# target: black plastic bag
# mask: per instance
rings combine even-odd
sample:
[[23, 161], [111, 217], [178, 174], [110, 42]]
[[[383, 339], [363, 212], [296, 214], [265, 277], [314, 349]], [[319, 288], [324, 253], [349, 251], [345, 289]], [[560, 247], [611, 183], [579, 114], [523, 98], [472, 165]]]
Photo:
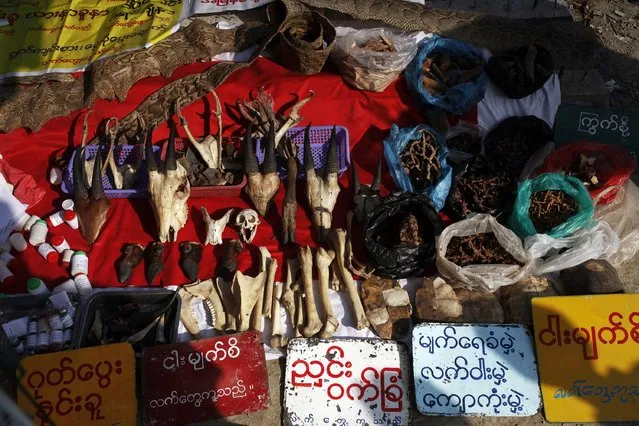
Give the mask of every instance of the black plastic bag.
[[[513, 99], [520, 99], [530, 95], [541, 88], [551, 76], [553, 72], [553, 61], [550, 52], [541, 46], [534, 44], [531, 51], [529, 45], [514, 48], [509, 50], [503, 54], [491, 57], [486, 66], [485, 70], [492, 82], [503, 91], [506, 96]], [[534, 60], [527, 64], [529, 58]]]
[[512, 177], [517, 180], [530, 157], [539, 149], [552, 139], [552, 130], [545, 121], [533, 116], [511, 117], [505, 119], [489, 132], [484, 141], [485, 154], [489, 161], [495, 165], [498, 169], [510, 171]]
[[[426, 197], [417, 193], [394, 193], [384, 199], [381, 204], [369, 213], [366, 219], [364, 238], [365, 247], [369, 260], [375, 268], [375, 275], [385, 278], [398, 279], [421, 274], [427, 265], [434, 261], [435, 253], [435, 239], [442, 231], [440, 220], [431, 201]], [[418, 245], [410, 245], [402, 244], [400, 240], [400, 226], [411, 214], [416, 218], [422, 243]]]
[[497, 168], [482, 155], [477, 155], [453, 176], [453, 184], [446, 203], [447, 211], [457, 220], [465, 219], [470, 213], [487, 213], [497, 218], [508, 212], [514, 201], [515, 197], [516, 182], [507, 171]]

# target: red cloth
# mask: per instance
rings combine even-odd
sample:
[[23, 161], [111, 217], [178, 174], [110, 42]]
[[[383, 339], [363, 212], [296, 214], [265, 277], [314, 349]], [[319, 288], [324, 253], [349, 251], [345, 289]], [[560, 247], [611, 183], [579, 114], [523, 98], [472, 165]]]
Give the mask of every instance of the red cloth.
[[[400, 78], [382, 93], [365, 92], [349, 88], [337, 73], [324, 73], [310, 77], [292, 73], [270, 60], [261, 58], [249, 67], [233, 74], [216, 92], [223, 104], [224, 136], [241, 135], [244, 131], [235, 121], [234, 107], [236, 100], [248, 98], [249, 91], [263, 85], [274, 98], [276, 108], [290, 106], [296, 95], [303, 98], [312, 89], [316, 97], [300, 111], [305, 120], [299, 124], [328, 125], [338, 124], [348, 128], [351, 148], [351, 161], [356, 163], [361, 183], [370, 183], [379, 156], [383, 156], [382, 142], [394, 122], [403, 127], [423, 122], [422, 115], [407, 93], [404, 79]], [[89, 248], [79, 233], [64, 224], [50, 230], [49, 236], [61, 233], [74, 249], [87, 251], [89, 259], [89, 276], [94, 287], [119, 287], [114, 266], [123, 244], [136, 242], [146, 245], [156, 237], [155, 222], [147, 199], [112, 199], [108, 221], [97, 242]], [[68, 117], [51, 120], [36, 134], [22, 129], [1, 136], [4, 158], [13, 165], [34, 176], [39, 185], [47, 190], [45, 198], [28, 212], [44, 217], [58, 210], [64, 198], [48, 183], [47, 174], [52, 153], [58, 154], [68, 147], [80, 145], [83, 115], [78, 111]], [[277, 239], [281, 222], [281, 209], [285, 188], [283, 183], [275, 199], [275, 206], [263, 220], [252, 244], [247, 245], [239, 257], [238, 269], [246, 273], [256, 273], [258, 265], [258, 246], [266, 246], [279, 262], [278, 280], [283, 270], [283, 248], [286, 258], [295, 254], [295, 247], [281, 247]], [[134, 86], [123, 103], [99, 101], [94, 105], [89, 121], [91, 136], [102, 120], [112, 116], [123, 117], [130, 112], [146, 97], [171, 81], [188, 74], [200, 72], [212, 63], [198, 63], [179, 68], [169, 80], [160, 77], [143, 79]], [[189, 200], [189, 221], [178, 235], [179, 241], [203, 241], [203, 225], [199, 208], [204, 205], [214, 218], [218, 218], [229, 208], [252, 208], [246, 194], [238, 197], [193, 198]], [[33, 275], [42, 278], [51, 288], [69, 278], [69, 272], [57, 265], [46, 263], [32, 246], [17, 256], [25, 266], [17, 274], [19, 285], [15, 288], [4, 288], [0, 290], [9, 293], [25, 291], [25, 280]], [[163, 271], [152, 285], [156, 286], [179, 285], [188, 281], [179, 268], [179, 242], [165, 244]], [[316, 246], [312, 235], [304, 184], [301, 180], [298, 184], [297, 243]], [[333, 227], [346, 227], [346, 212], [351, 208], [350, 171], [339, 179], [342, 189], [334, 212]], [[200, 99], [182, 110], [193, 134], [197, 137], [203, 136], [204, 102]], [[212, 277], [221, 246], [205, 246], [199, 277], [204, 279]], [[146, 286], [143, 263], [136, 268], [127, 285]], [[395, 187], [383, 161], [383, 194]], [[163, 123], [154, 133], [154, 142], [164, 141], [168, 136], [168, 127]], [[236, 229], [229, 225], [222, 236], [226, 239], [239, 238]], [[179, 126], [178, 135], [185, 137], [183, 129]], [[469, 119], [476, 122], [475, 111]], [[216, 132], [214, 119], [210, 127]]]

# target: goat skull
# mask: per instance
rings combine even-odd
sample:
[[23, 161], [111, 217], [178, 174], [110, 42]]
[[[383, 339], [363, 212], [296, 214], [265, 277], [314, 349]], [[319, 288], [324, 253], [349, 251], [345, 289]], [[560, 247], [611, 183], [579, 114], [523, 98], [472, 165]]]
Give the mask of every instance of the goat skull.
[[248, 126], [244, 146], [245, 151], [244, 160], [244, 171], [248, 178], [246, 190], [257, 211], [260, 215], [265, 216], [272, 204], [272, 201], [280, 186], [280, 180], [276, 164], [274, 134], [273, 126], [271, 126], [267, 138], [266, 150], [262, 172], [259, 171], [257, 160], [254, 151], [251, 135], [251, 125]]
[[318, 241], [325, 241], [332, 222], [332, 214], [340, 189], [337, 176], [339, 169], [337, 158], [336, 132], [334, 126], [330, 139], [324, 170], [324, 177], [321, 178], [316, 175], [314, 162], [311, 151], [310, 144], [310, 125], [305, 129], [304, 144], [304, 164], [306, 175], [307, 198], [312, 211], [312, 220], [317, 232]]
[[212, 135], [206, 136], [201, 142], [196, 140], [191, 133], [186, 120], [182, 115], [180, 111], [180, 105], [176, 105], [176, 111], [187, 136], [192, 145], [199, 154], [208, 167], [212, 169], [223, 169], [222, 160], [222, 110], [220, 101], [215, 91], [212, 91], [216, 105], [216, 110], [215, 115], [217, 119], [218, 129], [219, 134], [217, 138]]
[[97, 239], [107, 220], [107, 214], [110, 208], [110, 200], [106, 198], [103, 187], [101, 170], [102, 166], [102, 154], [101, 149], [98, 149], [95, 159], [95, 163], [92, 172], [92, 183], [90, 189], [87, 186], [84, 161], [85, 157], [83, 148], [77, 148], [75, 154], [73, 168], [74, 200], [75, 210], [77, 215], [81, 233], [89, 245], [93, 244]]
[[159, 168], [153, 155], [151, 139], [153, 128], [150, 129], [147, 136], [145, 153], [149, 179], [148, 186], [149, 198], [154, 214], [158, 230], [158, 237], [161, 242], [176, 241], [178, 232], [186, 223], [188, 216], [188, 209], [187, 202], [190, 195], [190, 184], [187, 178], [187, 172], [183, 166], [177, 162], [175, 150], [175, 125], [170, 124], [170, 134], [163, 169]]

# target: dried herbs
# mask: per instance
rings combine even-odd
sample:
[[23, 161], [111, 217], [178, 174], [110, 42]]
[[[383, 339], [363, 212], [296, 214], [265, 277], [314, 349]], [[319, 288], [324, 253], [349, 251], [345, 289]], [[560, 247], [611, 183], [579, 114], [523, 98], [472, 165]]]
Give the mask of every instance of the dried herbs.
[[578, 207], [577, 201], [562, 191], [552, 190], [535, 192], [530, 199], [529, 215], [537, 233], [547, 233], [555, 227], [565, 222], [572, 216], [577, 213]]
[[386, 38], [380, 35], [379, 37], [370, 39], [364, 43], [361, 47], [363, 49], [381, 53], [388, 52], [396, 52], [396, 50], [392, 43]]
[[453, 86], [471, 81], [480, 75], [482, 70], [482, 63], [471, 58], [457, 57], [442, 53], [436, 52], [424, 61], [422, 68], [422, 80], [425, 88], [431, 95], [444, 94]]
[[514, 182], [507, 171], [498, 171], [476, 157], [466, 170], [460, 173], [456, 178], [448, 199], [448, 205], [454, 214], [463, 219], [471, 213], [488, 213], [492, 214], [507, 209], [514, 197], [513, 191], [514, 187]]
[[415, 246], [419, 246], [423, 243], [423, 239], [420, 233], [419, 224], [415, 215], [410, 212], [402, 221], [400, 227], [399, 237], [401, 245]]
[[400, 155], [401, 164], [410, 179], [415, 190], [420, 191], [434, 185], [441, 176], [441, 165], [438, 158], [440, 152], [438, 144], [435, 138], [430, 132], [420, 131], [421, 136], [420, 138], [409, 142]]
[[492, 232], [461, 237], [456, 236], [451, 239], [447, 247], [445, 257], [451, 262], [462, 267], [469, 265], [488, 264], [504, 264], [521, 265], [500, 243]]

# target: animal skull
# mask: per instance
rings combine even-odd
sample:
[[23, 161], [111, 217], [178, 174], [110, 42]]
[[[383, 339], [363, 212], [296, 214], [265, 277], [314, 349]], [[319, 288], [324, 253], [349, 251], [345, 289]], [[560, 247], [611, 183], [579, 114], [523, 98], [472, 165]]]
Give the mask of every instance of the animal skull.
[[92, 171], [92, 183], [90, 189], [87, 186], [84, 148], [78, 147], [75, 153], [73, 168], [74, 200], [75, 209], [78, 219], [80, 230], [88, 244], [93, 244], [97, 239], [107, 220], [107, 214], [110, 208], [110, 201], [105, 195], [102, 180], [102, 150], [99, 148], [95, 158], [95, 166]]
[[304, 144], [304, 165], [306, 173], [306, 180], [307, 198], [312, 211], [312, 220], [319, 241], [325, 241], [332, 222], [332, 214], [340, 189], [337, 176], [339, 169], [337, 158], [337, 151], [335, 127], [333, 129], [330, 139], [324, 170], [324, 177], [317, 176], [310, 146], [310, 125], [305, 129]]
[[235, 209], [229, 209], [220, 219], [216, 220], [212, 219], [209, 215], [205, 207], [202, 205], [201, 210], [204, 221], [206, 225], [206, 232], [205, 245], [213, 245], [222, 244], [222, 235], [224, 230], [230, 219], [230, 216]]
[[280, 186], [280, 180], [277, 168], [275, 153], [274, 131], [272, 126], [268, 133], [266, 144], [266, 151], [262, 168], [262, 172], [260, 172], [255, 154], [251, 136], [251, 125], [248, 126], [244, 146], [244, 172], [247, 176], [248, 181], [245, 189], [259, 214], [264, 217], [272, 205], [272, 201]]
[[187, 121], [182, 115], [180, 111], [180, 105], [176, 104], [176, 111], [183, 127], [192, 145], [202, 158], [208, 167], [212, 169], [223, 169], [222, 162], [222, 110], [219, 98], [218, 97], [214, 90], [212, 90], [216, 105], [216, 110], [215, 115], [217, 119], [218, 129], [219, 134], [217, 138], [212, 135], [208, 135], [201, 141], [196, 140], [190, 131]]
[[381, 162], [381, 158], [378, 158], [378, 162], [376, 172], [371, 185], [360, 185], [355, 163], [352, 164], [353, 199], [353, 203], [355, 215], [355, 219], [359, 222], [363, 222], [367, 214], [375, 207], [380, 204]]
[[252, 209], [244, 209], [239, 212], [236, 217], [235, 224], [239, 229], [240, 235], [242, 239], [245, 243], [251, 243], [254, 238], [255, 237], [258, 225], [261, 223], [259, 219], [258, 215], [256, 211]]
[[160, 168], [156, 163], [152, 148], [152, 137], [153, 127], [148, 130], [145, 153], [149, 178], [148, 186], [149, 198], [156, 221], [160, 242], [176, 241], [178, 232], [186, 223], [188, 216], [188, 209], [187, 202], [190, 195], [190, 184], [187, 178], [187, 170], [176, 161], [175, 144], [175, 125], [170, 122], [170, 133], [164, 166]]

